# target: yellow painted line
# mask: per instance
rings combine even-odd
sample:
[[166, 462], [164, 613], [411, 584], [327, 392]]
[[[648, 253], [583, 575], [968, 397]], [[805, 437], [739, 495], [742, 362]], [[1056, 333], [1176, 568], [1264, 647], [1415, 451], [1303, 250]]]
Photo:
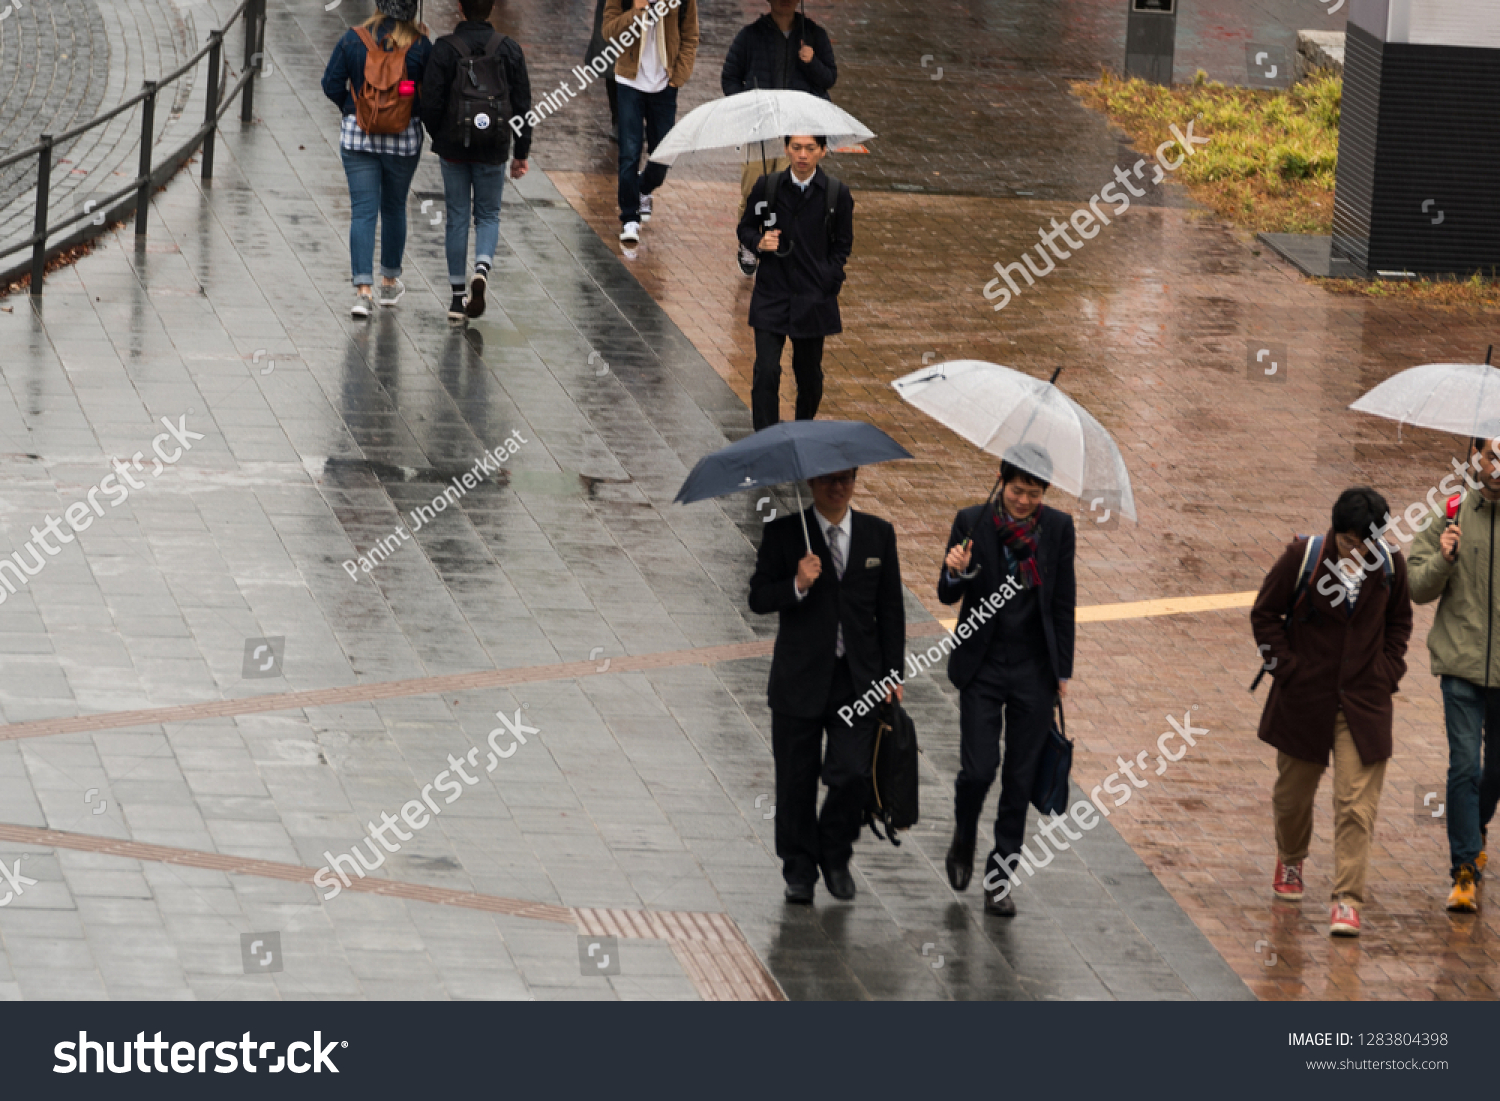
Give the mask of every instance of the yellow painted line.
[[[1246, 592], [1215, 594], [1079, 607], [1076, 611], [1076, 622], [1098, 622], [1196, 613], [1230, 609], [1248, 608], [1253, 605], [1257, 592]], [[951, 632], [957, 627], [958, 619], [939, 620], [944, 629]]]

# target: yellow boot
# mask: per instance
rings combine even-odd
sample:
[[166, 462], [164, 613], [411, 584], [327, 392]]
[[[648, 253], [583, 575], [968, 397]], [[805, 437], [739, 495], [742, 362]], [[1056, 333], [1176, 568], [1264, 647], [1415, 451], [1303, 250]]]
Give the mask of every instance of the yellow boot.
[[1475, 873], [1472, 865], [1462, 865], [1454, 877], [1454, 884], [1447, 901], [1447, 910], [1459, 913], [1472, 913], [1478, 910]]

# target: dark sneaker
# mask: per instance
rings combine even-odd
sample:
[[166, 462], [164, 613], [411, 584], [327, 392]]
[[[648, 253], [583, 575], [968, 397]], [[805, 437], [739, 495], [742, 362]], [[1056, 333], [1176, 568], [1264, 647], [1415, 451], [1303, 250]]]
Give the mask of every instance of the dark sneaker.
[[741, 244], [738, 248], [737, 261], [740, 272], [747, 277], [755, 275], [759, 262], [757, 254]]
[[639, 220], [642, 224], [649, 223], [651, 219], [653, 211], [653, 199], [651, 195], [642, 193], [639, 198], [639, 204], [638, 208]]
[[470, 318], [478, 318], [484, 314], [486, 306], [485, 296], [487, 287], [487, 277], [485, 273], [477, 272], [471, 281], [469, 294], [465, 304], [466, 315]]
[[461, 323], [465, 321], [467, 316], [465, 310], [465, 296], [460, 293], [453, 293], [447, 313], [447, 318], [450, 323]]

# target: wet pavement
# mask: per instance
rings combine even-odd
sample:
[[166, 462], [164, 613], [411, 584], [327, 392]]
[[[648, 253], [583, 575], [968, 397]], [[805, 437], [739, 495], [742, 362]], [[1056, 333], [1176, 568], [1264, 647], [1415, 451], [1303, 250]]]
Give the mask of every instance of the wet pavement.
[[[1, 604], [0, 852], [37, 883], [0, 909], [0, 995], [25, 998], [962, 998], [1495, 997], [1494, 918], [1451, 919], [1440, 910], [1441, 831], [1408, 815], [1411, 788], [1439, 774], [1444, 760], [1435, 691], [1419, 652], [1431, 614], [1420, 612], [1376, 845], [1365, 940], [1329, 945], [1321, 905], [1331, 844], [1322, 807], [1304, 907], [1280, 913], [1268, 902], [1270, 755], [1254, 740], [1253, 650], [1241, 610], [1083, 623], [1070, 717], [1086, 788], [1188, 711], [1211, 733], [1172, 770], [1016, 891], [1020, 918], [998, 923], [943, 883], [958, 709], [944, 678], [916, 677], [907, 698], [923, 740], [923, 822], [899, 851], [867, 838], [856, 848], [857, 901], [785, 908], [772, 846], [766, 622], [743, 603], [761, 517], [749, 497], [684, 508], [669, 502], [696, 457], [748, 431], [748, 284], [734, 272], [728, 242], [736, 186], [707, 169], [672, 174], [637, 260], [617, 258], [602, 101], [573, 104], [539, 130], [532, 177], [507, 188], [490, 314], [461, 334], [446, 325], [436, 170], [429, 157], [414, 183], [403, 303], [364, 324], [347, 318], [346, 195], [332, 111], [315, 84], [341, 15], [272, 7], [268, 42], [279, 71], [258, 93], [258, 124], [225, 136], [212, 191], [182, 177], [156, 199], [146, 249], [124, 234], [49, 281], [43, 308], [0, 314], [9, 402], [0, 397], [8, 485], [2, 522], [12, 550], [142, 451], [141, 485]], [[859, 202], [842, 337], [830, 342], [824, 415], [866, 417], [903, 439], [918, 461], [867, 472], [856, 503], [898, 524], [913, 648], [935, 627], [930, 582], [953, 509], [976, 494], [988, 461], [895, 401], [887, 383], [932, 354], [989, 358], [1038, 372], [1066, 362], [1063, 381], [1118, 437], [1135, 478], [1139, 526], [1080, 525], [1080, 602], [1088, 605], [1252, 590], [1285, 537], [1319, 523], [1340, 483], [1364, 477], [1404, 503], [1440, 474], [1446, 441], [1353, 420], [1341, 407], [1398, 366], [1468, 352], [1487, 318], [1326, 297], [1196, 210], [1168, 186], [997, 316], [979, 294], [994, 259], [1010, 259], [1135, 156], [1065, 93], [1109, 45], [1109, 27], [1026, 38], [1008, 6], [963, 37], [975, 56], [1035, 59], [1006, 102], [1071, 127], [1048, 163], [1032, 164], [1045, 125], [969, 165], [959, 145], [840, 158]], [[847, 89], [888, 105], [890, 129], [911, 109], [893, 43], [915, 4], [831, 5], [891, 17], [869, 41], [852, 19]], [[554, 6], [510, 0], [496, 20], [521, 32], [540, 88], [580, 58], [588, 21], [552, 36]], [[364, 824], [404, 812], [442, 781], [462, 794], [391, 853], [377, 853]], [[325, 902], [314, 873], [358, 844], [376, 870]], [[1249, 377], [1245, 346], [1274, 338], [1291, 348], [1284, 386]], [[735, 19], [719, 15], [689, 90], [706, 100]], [[438, 513], [433, 499], [507, 438], [515, 452]], [[149, 456], [164, 417], [204, 436], [156, 471]], [[1011, 175], [940, 194], [902, 193], [932, 172], [983, 182], [1003, 163]], [[436, 513], [407, 539], [390, 537], [425, 505]], [[478, 774], [472, 793], [447, 771], [466, 759]]]

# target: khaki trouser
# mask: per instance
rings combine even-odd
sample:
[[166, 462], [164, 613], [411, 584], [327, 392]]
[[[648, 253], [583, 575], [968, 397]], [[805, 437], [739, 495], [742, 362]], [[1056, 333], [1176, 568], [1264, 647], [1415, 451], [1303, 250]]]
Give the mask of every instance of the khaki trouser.
[[767, 158], [763, 167], [760, 157], [756, 156], [752, 162], [745, 165], [742, 171], [742, 196], [737, 213], [737, 219], [743, 216], [749, 196], [757, 180], [762, 176], [771, 172], [788, 170], [790, 163], [786, 156]]
[[[1334, 902], [1342, 899], [1359, 911], [1363, 901], [1371, 842], [1387, 761], [1363, 765], [1341, 710], [1336, 716], [1333, 754], [1334, 776]], [[1325, 766], [1295, 758], [1278, 751], [1278, 773], [1272, 797], [1278, 855], [1284, 864], [1301, 863], [1308, 854], [1312, 835], [1314, 799]]]

